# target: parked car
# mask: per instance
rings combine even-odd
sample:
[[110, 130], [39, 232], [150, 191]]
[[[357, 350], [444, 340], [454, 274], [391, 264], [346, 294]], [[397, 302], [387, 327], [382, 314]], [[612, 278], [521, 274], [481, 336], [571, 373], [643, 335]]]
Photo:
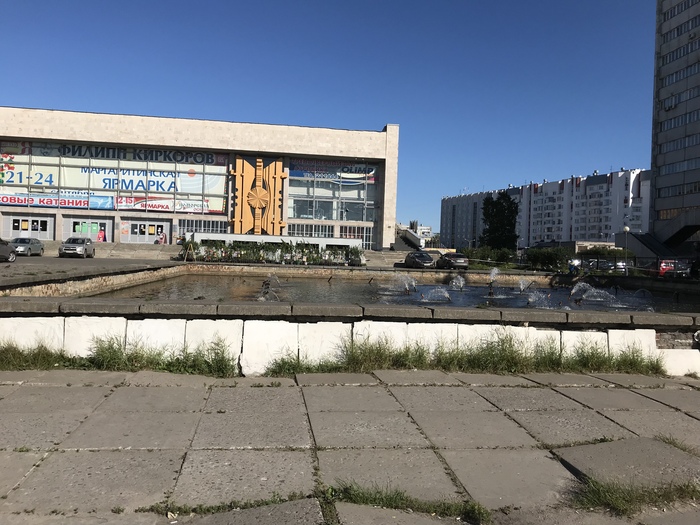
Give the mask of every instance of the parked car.
[[424, 251], [420, 250], [408, 253], [405, 258], [404, 265], [405, 267], [414, 268], [430, 268], [434, 266], [434, 262], [432, 258], [428, 253]]
[[0, 259], [5, 261], [14, 262], [16, 258], [16, 251], [14, 247], [7, 241], [0, 238]]
[[469, 267], [469, 261], [467, 257], [463, 254], [454, 252], [449, 252], [441, 255], [439, 259], [435, 263], [436, 268], [447, 269], [462, 269], [467, 270]]
[[59, 257], [75, 256], [84, 258], [88, 257], [93, 258], [95, 255], [95, 245], [90, 238], [78, 237], [70, 237], [59, 246], [58, 253]]
[[10, 244], [15, 247], [17, 255], [21, 255], [30, 256], [35, 255], [42, 256], [44, 253], [44, 244], [39, 240], [35, 238], [24, 237], [20, 238], [15, 238], [10, 241]]
[[658, 273], [659, 277], [688, 277], [690, 274], [690, 266], [683, 261], [671, 260], [661, 260], [659, 263], [659, 271]]

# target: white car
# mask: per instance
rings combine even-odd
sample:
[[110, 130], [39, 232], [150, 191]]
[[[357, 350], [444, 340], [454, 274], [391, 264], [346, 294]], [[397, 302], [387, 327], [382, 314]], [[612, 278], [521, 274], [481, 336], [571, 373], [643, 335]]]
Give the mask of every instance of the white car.
[[93, 242], [90, 238], [80, 237], [70, 237], [59, 246], [58, 253], [59, 257], [67, 257], [69, 256], [87, 258], [95, 258], [95, 246]]

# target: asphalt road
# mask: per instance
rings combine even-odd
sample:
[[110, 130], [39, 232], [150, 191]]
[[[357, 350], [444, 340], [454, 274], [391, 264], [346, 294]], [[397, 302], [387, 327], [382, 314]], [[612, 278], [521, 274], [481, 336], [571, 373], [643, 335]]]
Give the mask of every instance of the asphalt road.
[[120, 271], [132, 271], [151, 268], [164, 267], [180, 263], [171, 260], [116, 258], [117, 257], [87, 259], [77, 258], [60, 258], [56, 255], [45, 255], [44, 256], [18, 257], [14, 263], [0, 262], [0, 286], [15, 285], [20, 283], [95, 275]]

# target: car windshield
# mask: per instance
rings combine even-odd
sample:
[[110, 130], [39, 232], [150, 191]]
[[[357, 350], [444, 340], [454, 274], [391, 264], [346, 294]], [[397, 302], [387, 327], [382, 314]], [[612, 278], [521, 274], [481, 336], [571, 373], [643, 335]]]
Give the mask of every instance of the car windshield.
[[28, 244], [30, 243], [30, 239], [26, 238], [16, 238], [11, 241], [14, 244]]
[[448, 254], [444, 254], [444, 257], [452, 259], [459, 259], [464, 258], [464, 255], [455, 253], [446, 253]]
[[85, 240], [81, 238], [69, 238], [68, 240], [67, 238], [66, 244], [84, 244], [84, 242]]
[[414, 255], [416, 259], [421, 259], [425, 260], [432, 259], [429, 254], [428, 254], [424, 252], [416, 252]]

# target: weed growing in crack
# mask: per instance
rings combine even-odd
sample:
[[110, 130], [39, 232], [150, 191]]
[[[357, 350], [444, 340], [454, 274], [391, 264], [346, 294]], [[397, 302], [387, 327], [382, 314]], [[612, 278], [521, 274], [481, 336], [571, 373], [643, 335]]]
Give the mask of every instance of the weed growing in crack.
[[376, 485], [368, 488], [353, 482], [338, 481], [338, 487], [330, 487], [319, 490], [321, 497], [327, 500], [340, 501], [363, 505], [371, 505], [400, 510], [411, 510], [415, 512], [433, 514], [443, 517], [456, 517], [474, 524], [488, 524], [491, 519], [490, 511], [478, 503], [471, 501], [427, 501], [418, 499], [408, 495], [403, 491], [389, 487], [380, 487]]
[[671, 435], [656, 435], [655, 439], [663, 442], [694, 456], [700, 457], [700, 450], [697, 448], [687, 444], [686, 442], [675, 437]]
[[700, 499], [700, 485], [692, 482], [674, 483], [659, 487], [640, 486], [615, 482], [601, 482], [589, 479], [580, 485], [573, 495], [573, 502], [576, 507], [588, 509], [606, 509], [616, 515], [629, 517], [640, 511], [646, 506], [661, 507], [677, 502], [692, 501]]

